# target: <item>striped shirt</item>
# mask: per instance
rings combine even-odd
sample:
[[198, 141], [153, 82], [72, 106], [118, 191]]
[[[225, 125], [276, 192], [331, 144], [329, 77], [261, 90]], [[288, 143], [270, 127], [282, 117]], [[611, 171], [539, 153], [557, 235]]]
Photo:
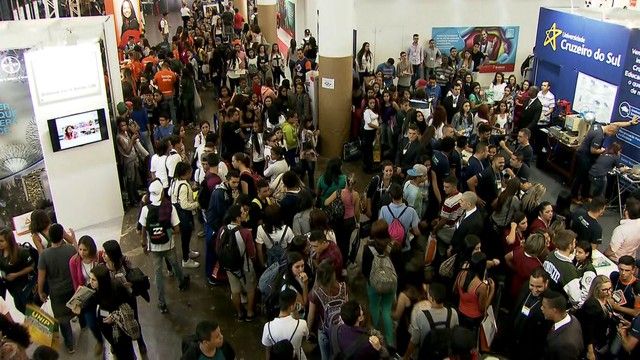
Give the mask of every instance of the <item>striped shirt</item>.
[[444, 201], [440, 214], [441, 218], [447, 219], [445, 226], [449, 227], [453, 227], [462, 214], [463, 210], [460, 205], [460, 201], [462, 197], [462, 193], [456, 192], [454, 195], [447, 197]]

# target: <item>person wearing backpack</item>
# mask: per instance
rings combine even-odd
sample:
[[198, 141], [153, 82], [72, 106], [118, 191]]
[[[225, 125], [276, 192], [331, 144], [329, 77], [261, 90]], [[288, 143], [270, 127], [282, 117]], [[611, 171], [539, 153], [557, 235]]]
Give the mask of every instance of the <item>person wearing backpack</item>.
[[320, 349], [322, 360], [329, 360], [331, 356], [330, 336], [332, 327], [340, 325], [343, 322], [340, 314], [341, 308], [349, 299], [346, 283], [337, 281], [334, 267], [329, 260], [325, 260], [317, 267], [316, 281], [316, 285], [310, 295], [308, 322], [309, 328], [317, 330], [318, 345]]
[[177, 210], [180, 221], [181, 228], [180, 230], [182, 250], [182, 268], [197, 268], [200, 264], [193, 259], [199, 257], [200, 253], [190, 249], [191, 236], [193, 232], [194, 224], [194, 212], [198, 210], [198, 203], [194, 198], [193, 192], [188, 181], [191, 177], [192, 171], [190, 165], [185, 162], [179, 162], [175, 167], [175, 178], [171, 186], [169, 191], [171, 198], [171, 202]]
[[297, 319], [293, 316], [296, 306], [297, 300], [297, 296], [296, 292], [290, 289], [284, 289], [279, 295], [280, 314], [276, 318], [264, 325], [262, 336], [262, 343], [266, 348], [266, 360], [271, 359], [271, 348], [279, 343], [288, 342], [292, 344], [294, 349], [294, 358], [301, 360], [306, 360], [307, 358], [302, 348], [303, 339], [309, 336], [309, 330], [307, 326], [307, 322], [303, 319]]
[[395, 334], [392, 316], [393, 306], [396, 296], [396, 292], [398, 281], [396, 270], [389, 256], [390, 245], [391, 241], [388, 234], [388, 225], [382, 220], [378, 220], [372, 224], [370, 237], [372, 239], [369, 245], [364, 248], [362, 258], [362, 272], [367, 281], [367, 293], [369, 301], [369, 307], [373, 327], [380, 330], [384, 329], [385, 341], [391, 346], [395, 346]]
[[[249, 210], [247, 206], [233, 205], [227, 210], [226, 217], [226, 224], [218, 232], [219, 236], [216, 242], [216, 248], [219, 258], [220, 267], [226, 271], [232, 295], [232, 301], [237, 313], [237, 317], [239, 321], [253, 321], [255, 317], [254, 308], [257, 277], [254, 267], [253, 262], [256, 256], [254, 241], [250, 229], [243, 228], [241, 224], [248, 219]], [[245, 310], [241, 303], [241, 295], [244, 291], [247, 295], [247, 306]]]
[[217, 256], [214, 244], [214, 233], [219, 230], [223, 224], [224, 217], [227, 210], [233, 203], [233, 192], [238, 190], [239, 182], [239, 173], [234, 169], [230, 169], [227, 175], [227, 180], [217, 186], [211, 194], [211, 196], [205, 218], [206, 219], [205, 252], [206, 256], [205, 261], [205, 275], [210, 283], [216, 281], [212, 277], [213, 270], [217, 260]]
[[446, 300], [446, 287], [439, 283], [432, 283], [429, 287], [427, 296], [432, 308], [418, 312], [414, 324], [410, 327], [411, 339], [406, 352], [403, 358], [407, 360], [411, 358], [412, 354], [419, 348], [418, 359], [423, 360], [435, 359], [439, 360], [448, 357], [450, 352], [451, 331], [459, 322], [456, 310], [443, 305]]
[[197, 360], [206, 359], [235, 360], [236, 356], [233, 347], [224, 338], [219, 325], [214, 321], [202, 321], [197, 324], [195, 336], [190, 336], [183, 340], [182, 348], [183, 352], [181, 360]]
[[240, 172], [240, 185], [239, 189], [241, 193], [248, 195], [250, 199], [254, 199], [257, 195], [257, 187], [256, 183], [261, 177], [250, 168], [251, 160], [247, 154], [241, 152], [237, 152], [232, 157], [232, 166]]
[[[257, 252], [259, 261], [262, 265], [267, 267], [276, 262], [282, 263], [286, 262], [286, 251], [291, 241], [295, 235], [290, 227], [284, 224], [282, 219], [279, 205], [274, 204], [266, 207], [264, 211], [264, 223], [258, 227], [256, 235]], [[266, 260], [265, 258], [266, 251]]]
[[418, 226], [420, 220], [415, 209], [406, 205], [403, 201], [403, 190], [401, 186], [397, 184], [392, 184], [389, 189], [389, 193], [392, 199], [392, 203], [381, 208], [379, 218], [386, 221], [389, 226], [388, 228], [390, 237], [403, 252], [408, 252], [411, 248], [411, 238], [420, 236], [420, 232]]
[[365, 323], [366, 325], [364, 312], [360, 304], [354, 300], [350, 300], [341, 307], [340, 316], [344, 323], [332, 329], [330, 341], [333, 359], [356, 360], [362, 359], [371, 360], [380, 359], [382, 354], [385, 350], [382, 345], [382, 341], [379, 335], [373, 334], [364, 327]]
[[163, 202], [164, 194], [162, 182], [154, 181], [149, 185], [149, 199], [150, 203], [142, 208], [138, 222], [142, 226], [141, 237], [141, 245], [146, 256], [151, 253], [153, 260], [158, 297], [158, 308], [162, 314], [168, 313], [168, 309], [165, 298], [164, 283], [163, 263], [166, 259], [170, 264], [176, 277], [179, 281], [179, 290], [184, 291], [188, 289], [190, 281], [190, 277], [183, 274], [181, 265], [177, 260], [174, 237], [180, 234], [180, 222], [177, 211], [173, 205], [166, 201]]

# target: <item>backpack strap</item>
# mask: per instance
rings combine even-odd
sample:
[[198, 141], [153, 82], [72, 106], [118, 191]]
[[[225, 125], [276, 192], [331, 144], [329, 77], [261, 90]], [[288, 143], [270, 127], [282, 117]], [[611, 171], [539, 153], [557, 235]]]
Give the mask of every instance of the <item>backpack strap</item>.
[[400, 219], [404, 213], [409, 207], [410, 206], [405, 206], [405, 207], [401, 212], [397, 218], [398, 219]]
[[258, 198], [254, 198], [252, 201], [252, 203], [255, 203], [262, 211], [262, 204]]
[[282, 248], [283, 246], [284, 238], [289, 228], [287, 225], [284, 225], [283, 231], [281, 237], [279, 241], [279, 244]]
[[[268, 333], [271, 340], [274, 344], [276, 343], [275, 339], [274, 339], [270, 330], [270, 322], [268, 322], [267, 325]], [[297, 325], [296, 328], [297, 330]], [[294, 332], [295, 334], [295, 331]]]
[[264, 228], [264, 227], [262, 228], [268, 239], [270, 241], [271, 247], [275, 245], [275, 243], [269, 234]]
[[289, 342], [291, 342], [296, 333], [299, 326], [300, 321], [298, 318], [296, 325], [296, 326], [292, 334], [289, 339]]
[[423, 310], [423, 312], [425, 315], [432, 331], [435, 329], [435, 323], [433, 318], [429, 310]]

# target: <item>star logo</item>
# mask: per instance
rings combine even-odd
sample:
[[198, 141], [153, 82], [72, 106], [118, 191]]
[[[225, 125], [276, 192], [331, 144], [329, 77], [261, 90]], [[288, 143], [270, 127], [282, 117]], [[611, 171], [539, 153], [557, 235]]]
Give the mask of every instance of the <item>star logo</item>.
[[562, 30], [558, 29], [556, 23], [553, 23], [551, 27], [547, 30], [546, 31], [546, 37], [544, 42], [543, 45], [544, 46], [550, 45], [555, 52], [556, 50], [556, 39], [562, 34]]
[[12, 75], [20, 71], [21, 66], [19, 61], [16, 57], [12, 56], [7, 56], [0, 60], [0, 68], [6, 73]]

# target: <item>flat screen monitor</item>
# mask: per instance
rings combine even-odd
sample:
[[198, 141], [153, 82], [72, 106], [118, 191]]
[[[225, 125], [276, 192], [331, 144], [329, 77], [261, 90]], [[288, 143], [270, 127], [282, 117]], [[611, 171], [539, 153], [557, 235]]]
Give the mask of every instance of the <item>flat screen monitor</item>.
[[54, 152], [65, 150], [109, 139], [105, 113], [105, 109], [98, 109], [66, 116], [48, 120], [48, 125], [52, 147]]

